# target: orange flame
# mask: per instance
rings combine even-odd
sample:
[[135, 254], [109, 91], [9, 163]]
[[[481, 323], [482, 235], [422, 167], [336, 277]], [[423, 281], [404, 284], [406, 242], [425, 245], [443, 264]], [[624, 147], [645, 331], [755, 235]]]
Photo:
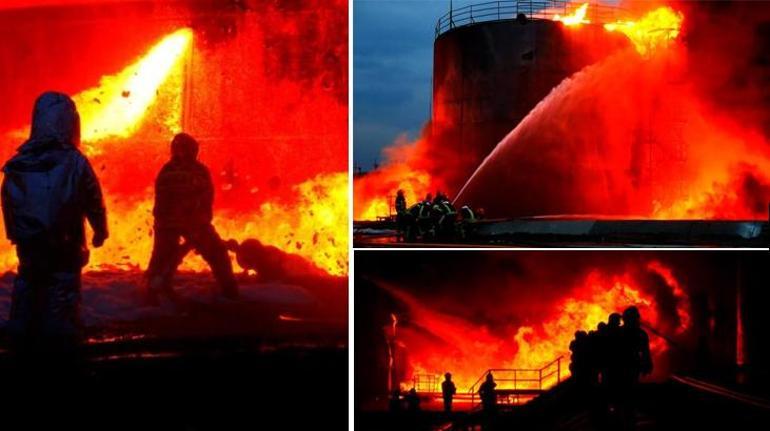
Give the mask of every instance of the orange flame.
[[572, 14], [561, 17], [558, 13], [554, 16], [553, 20], [562, 22], [565, 26], [576, 26], [582, 24], [587, 24], [591, 22], [590, 20], [586, 19], [587, 11], [589, 3], [584, 3], [576, 9]]
[[[133, 145], [137, 142], [168, 142], [171, 136], [182, 129], [185, 59], [192, 46], [193, 34], [191, 29], [183, 28], [164, 37], [142, 57], [115, 75], [102, 77], [98, 86], [84, 91], [73, 97], [81, 114], [83, 149], [88, 154], [102, 179], [110, 227], [110, 238], [102, 248], [92, 250], [88, 269], [122, 269], [139, 270], [147, 265], [152, 247], [152, 189], [126, 190], [112, 169], [103, 170], [100, 166], [143, 162], [130, 159], [140, 154], [149, 157], [162, 153], [152, 148], [139, 149]], [[333, 172], [318, 175], [294, 186], [293, 202], [266, 201], [255, 211], [218, 211], [213, 221], [223, 239], [257, 238], [264, 243], [301, 256], [332, 275], [346, 275], [348, 270], [347, 200], [348, 176], [346, 172]], [[18, 261], [10, 243], [1, 243], [0, 248], [0, 268], [11, 271]], [[199, 271], [209, 268], [199, 256], [192, 256], [185, 260], [181, 269]], [[22, 139], [24, 131], [14, 131], [8, 136]]]
[[[379, 171], [370, 173], [363, 177], [354, 179], [356, 199], [354, 216], [354, 220], [375, 220], [379, 217], [385, 217], [395, 214], [394, 200], [398, 190], [403, 190], [405, 198], [409, 206], [424, 198], [429, 191], [431, 186], [430, 175], [424, 171], [415, 171], [405, 164], [389, 165]], [[376, 191], [369, 193], [367, 189], [374, 186], [378, 187]]]
[[[116, 75], [103, 77], [97, 87], [86, 90], [73, 97], [81, 116], [82, 126], [82, 140], [87, 144], [110, 138], [127, 138], [136, 132], [142, 124], [149, 107], [156, 101], [158, 89], [173, 76], [177, 81], [175, 98], [170, 110], [171, 115], [163, 120], [170, 134], [181, 132], [181, 116], [182, 106], [180, 81], [182, 77], [183, 60], [191, 45], [193, 34], [191, 29], [183, 28], [165, 37], [137, 62], [129, 66]], [[90, 155], [98, 154], [99, 150], [92, 146], [86, 146], [86, 152]]]
[[[593, 330], [613, 312], [620, 312], [627, 307], [633, 305], [639, 308], [644, 324], [658, 330], [665, 325], [652, 296], [642, 290], [633, 273], [609, 274], [594, 270], [572, 289], [571, 293], [553, 304], [549, 316], [538, 322], [520, 326], [514, 331], [506, 329], [503, 334], [496, 334], [490, 328], [437, 312], [402, 293], [396, 294], [409, 305], [415, 323], [432, 334], [430, 338], [443, 340], [438, 344], [423, 337], [423, 330], [411, 331], [402, 327], [401, 338], [407, 347], [412, 374], [440, 375], [448, 371], [452, 373], [459, 391], [466, 392], [488, 368], [538, 370], [561, 356], [561, 379], [569, 375], [569, 345], [578, 330]], [[661, 277], [677, 299], [678, 326], [672, 328], [678, 335], [690, 327], [689, 299], [670, 268], [657, 261], [651, 261], [646, 265], [646, 270]], [[663, 339], [650, 334], [651, 350], [655, 357], [668, 349]], [[556, 383], [556, 375], [543, 380], [544, 389]], [[407, 388], [411, 384], [412, 375], [406, 375], [403, 383]], [[502, 387], [509, 383], [501, 382]]]
[[615, 23], [608, 23], [603, 26], [607, 31], [618, 31], [626, 35], [630, 40], [639, 54], [646, 57], [659, 48], [666, 46], [676, 39], [680, 33], [681, 26], [684, 18], [682, 13], [675, 11], [669, 7], [664, 6], [649, 12], [637, 21], [619, 21]]
[[[292, 203], [265, 202], [256, 213], [224, 213], [216, 214], [213, 222], [222, 238], [241, 241], [250, 238], [257, 238], [263, 243], [303, 257], [328, 273], [334, 275], [346, 275], [348, 271], [347, 246], [348, 242], [347, 227], [347, 208], [348, 175], [344, 172], [321, 175], [295, 186], [298, 198]], [[153, 201], [149, 190], [144, 197], [135, 201], [114, 198], [107, 201], [111, 237], [102, 248], [92, 250], [88, 269], [108, 269], [113, 268], [144, 269], [149, 260], [152, 249], [150, 234], [153, 221], [152, 214]], [[182, 265], [183, 270], [202, 271], [207, 270], [208, 266], [198, 255], [190, 255]], [[8, 268], [15, 266], [16, 258], [12, 249], [3, 247], [0, 262]]]
[[413, 142], [407, 142], [403, 137], [399, 137], [393, 146], [389, 147], [384, 150], [387, 160], [385, 165], [379, 169], [361, 176], [354, 178], [354, 220], [375, 220], [380, 217], [387, 217], [395, 214], [394, 201], [398, 190], [403, 190], [407, 205], [410, 206], [421, 200], [430, 192], [435, 192], [439, 185], [435, 183], [430, 173], [415, 163], [424, 156], [425, 145], [429, 138], [423, 137]]

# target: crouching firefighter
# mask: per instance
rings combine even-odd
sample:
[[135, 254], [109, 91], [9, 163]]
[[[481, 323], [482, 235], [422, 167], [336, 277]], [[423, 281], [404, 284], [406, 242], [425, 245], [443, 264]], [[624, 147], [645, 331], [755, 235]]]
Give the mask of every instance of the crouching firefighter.
[[78, 149], [80, 138], [80, 119], [74, 102], [63, 93], [46, 92], [37, 98], [33, 112], [30, 137], [4, 166], [4, 179], [2, 185], [2, 206], [6, 233], [9, 240], [15, 245], [19, 262], [18, 273], [14, 282], [8, 331], [20, 353], [54, 353], [54, 357], [73, 353], [81, 337], [79, 313], [81, 282], [81, 269], [88, 261], [88, 251], [85, 239], [84, 225], [86, 218], [94, 231], [92, 242], [93, 247], [101, 247], [108, 236], [105, 206], [99, 182], [88, 160]]
[[194, 250], [202, 256], [211, 269], [223, 296], [234, 300], [238, 296], [237, 285], [225, 243], [220, 237], [212, 224], [213, 212], [214, 189], [209, 169], [197, 160], [199, 145], [197, 141], [188, 134], [180, 133], [173, 138], [171, 145], [171, 159], [163, 166], [156, 179], [155, 187], [154, 224], [154, 241], [152, 254], [147, 272], [147, 301], [152, 304], [157, 303], [159, 295], [163, 294], [173, 299], [172, 280], [177, 268], [189, 250]]

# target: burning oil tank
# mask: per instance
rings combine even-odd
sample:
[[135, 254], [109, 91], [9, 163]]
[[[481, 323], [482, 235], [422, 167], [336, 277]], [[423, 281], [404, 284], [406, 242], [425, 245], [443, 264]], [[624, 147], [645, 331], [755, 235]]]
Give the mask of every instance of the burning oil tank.
[[[451, 11], [438, 20], [434, 45], [432, 131], [449, 153], [456, 156], [457, 170], [447, 182], [451, 193], [456, 193], [488, 153], [560, 82], [580, 69], [599, 60], [614, 48], [626, 46], [626, 42], [614, 34], [606, 32], [600, 25], [584, 25], [579, 34], [566, 30], [564, 24], [554, 19], [569, 14], [576, 6], [563, 1], [533, 2], [504, 1], [472, 5]], [[592, 5], [592, 19], [608, 21], [619, 13], [619, 9]]]

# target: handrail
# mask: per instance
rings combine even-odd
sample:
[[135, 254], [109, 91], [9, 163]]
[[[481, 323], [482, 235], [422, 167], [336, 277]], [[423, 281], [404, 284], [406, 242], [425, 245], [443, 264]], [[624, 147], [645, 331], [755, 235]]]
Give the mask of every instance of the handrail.
[[[492, 368], [485, 371], [469, 389], [469, 393], [471, 396], [471, 404], [475, 405], [475, 396], [481, 383], [489, 373], [508, 374], [513, 373], [513, 377], [495, 376], [495, 382], [513, 382], [513, 390], [524, 389], [536, 389], [541, 391], [545, 389], [543, 386], [544, 381], [548, 381], [552, 376], [556, 375], [555, 384], [561, 383], [561, 362], [564, 356], [560, 356], [540, 368], [534, 369], [528, 369], [524, 368], [520, 369]], [[536, 387], [520, 388], [518, 383], [537, 383]], [[522, 373], [536, 373], [536, 377], [527, 378], [518, 377]], [[548, 371], [550, 369], [555, 367], [555, 369]]]
[[[438, 392], [440, 378], [438, 376], [430, 374], [414, 374], [412, 379], [413, 383], [413, 387], [419, 392], [429, 392], [431, 393]], [[423, 390], [423, 386], [427, 386], [430, 390]]]
[[[555, 0], [500, 0], [468, 5], [456, 9], [452, 9], [438, 19], [435, 29], [435, 37], [455, 28], [482, 22], [491, 22], [517, 19], [518, 14], [524, 14], [528, 19], [539, 20], [553, 20], [556, 14], [564, 16], [573, 13], [583, 2], [579, 1]], [[590, 5], [588, 11], [588, 19], [596, 23], [615, 22], [622, 18], [625, 10], [621, 8], [598, 3], [594, 0], [589, 0]]]

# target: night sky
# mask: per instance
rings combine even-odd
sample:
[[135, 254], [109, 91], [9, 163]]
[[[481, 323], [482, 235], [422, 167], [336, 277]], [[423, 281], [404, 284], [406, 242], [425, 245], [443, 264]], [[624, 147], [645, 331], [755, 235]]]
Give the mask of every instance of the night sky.
[[[383, 161], [380, 152], [382, 148], [394, 142], [399, 135], [406, 134], [411, 138], [415, 138], [430, 115], [431, 83], [434, 32], [437, 19], [449, 11], [449, 0], [355, 0], [353, 4], [354, 96], [354, 163], [366, 170], [370, 170], [375, 160]], [[454, 1], [454, 8], [473, 3], [468, 1]]]

